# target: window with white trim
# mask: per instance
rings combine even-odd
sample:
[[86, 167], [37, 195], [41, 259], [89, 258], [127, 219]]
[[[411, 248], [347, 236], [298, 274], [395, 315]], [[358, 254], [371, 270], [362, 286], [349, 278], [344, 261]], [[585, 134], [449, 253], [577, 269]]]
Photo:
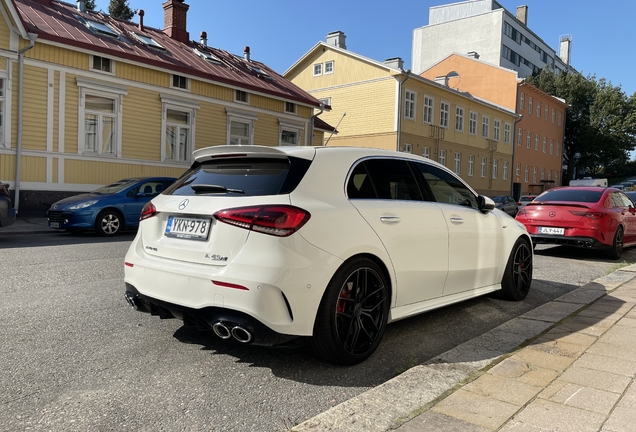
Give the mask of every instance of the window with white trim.
[[91, 60], [90, 69], [93, 70], [102, 72], [113, 73], [114, 71], [113, 69], [114, 61], [108, 58], [95, 55], [91, 55]]
[[172, 77], [172, 87], [175, 88], [187, 90], [188, 88], [188, 80], [186, 77], [175, 74], [173, 74]]
[[5, 79], [0, 77], [0, 147], [10, 147], [5, 142], [4, 136], [4, 132], [5, 116], [4, 117], [5, 109], [5, 93], [4, 89]]
[[551, 119], [552, 124], [556, 123], [555, 122], [555, 110], [556, 109], [552, 108], [552, 112]]
[[459, 132], [463, 132], [464, 130], [464, 109], [460, 107], [456, 107], [455, 128], [455, 130]]
[[324, 74], [332, 74], [334, 70], [334, 61], [332, 60], [330, 61], [326, 61], [324, 64]]
[[523, 140], [522, 133], [522, 128], [518, 128], [518, 136], [517, 145], [520, 146], [522, 145], [522, 138]]
[[422, 156], [430, 159], [430, 147], [423, 147]]
[[494, 119], [493, 124], [493, 140], [495, 141], [499, 141], [500, 139], [500, 120], [496, 119]]
[[412, 154], [412, 144], [406, 143], [404, 143], [401, 151], [405, 153]]
[[522, 91], [520, 94], [520, 110], [524, 111], [524, 94]]
[[493, 159], [492, 162], [492, 177], [493, 179], [497, 179], [498, 171], [498, 161], [497, 159]]
[[560, 111], [558, 114], [558, 126], [562, 126], [562, 114]]
[[408, 90], [405, 91], [404, 110], [404, 117], [413, 120], [415, 119], [415, 111], [416, 97], [416, 93]]
[[313, 72], [313, 76], [321, 76], [322, 74], [322, 67], [323, 67], [322, 63], [316, 63], [318, 64], [314, 64]]
[[94, 153], [101, 155], [117, 156], [117, 146], [118, 142], [117, 129], [117, 114], [118, 106], [116, 98], [103, 97], [98, 95], [86, 94], [83, 99], [84, 129], [84, 153]]
[[525, 183], [528, 183], [529, 179], [529, 167], [527, 164], [525, 167]]
[[537, 183], [537, 167], [534, 167], [533, 170], [533, 183]]
[[474, 135], [476, 135], [476, 131], [477, 119], [478, 116], [476, 112], [471, 111], [469, 115], [469, 134]]
[[482, 137], [487, 138], [489, 138], [489, 117], [485, 116], [482, 116]]
[[454, 164], [454, 171], [456, 174], [460, 174], [461, 172], [461, 153], [457, 152], [455, 153]]
[[555, 172], [554, 178], [555, 186], [559, 186], [559, 173], [560, 172], [556, 171]]
[[445, 102], [442, 101], [440, 104], [440, 127], [447, 128], [448, 128], [449, 116], [449, 104]]
[[535, 151], [538, 151], [539, 149], [539, 134], [535, 134]]
[[541, 180], [544, 180], [545, 176], [544, 178], [545, 174], [545, 168], [541, 168]]
[[533, 112], [533, 98], [531, 97], [529, 97], [528, 104], [528, 109], [530, 116]]
[[475, 159], [474, 155], [469, 155], [468, 160], [468, 176], [474, 176], [474, 165]]
[[434, 99], [430, 97], [425, 95], [424, 97], [423, 118], [423, 122], [427, 123], [432, 124], [433, 120], [434, 100]]
[[226, 108], [227, 114], [227, 145], [249, 145], [253, 144], [254, 134], [254, 122], [257, 118], [257, 116], [251, 113], [240, 111], [236, 111]]
[[504, 126], [504, 143], [506, 144], [510, 144], [511, 136], [511, 126], [509, 123], [505, 123]]
[[561, 152], [560, 144], [561, 143], [557, 142], [556, 151], [556, 155], [559, 157], [561, 157], [560, 150]]
[[249, 104], [249, 93], [246, 92], [242, 90], [235, 90], [235, 101], [238, 102], [242, 103]]
[[550, 170], [548, 170], [548, 179], [549, 181], [552, 180], [552, 171]]
[[515, 172], [516, 176], [520, 176], [520, 163], [517, 163], [516, 165]]
[[545, 136], [543, 139], [543, 153], [546, 153], [547, 149], [547, 139]]
[[486, 157], [482, 157], [481, 160], [481, 177], [484, 178], [486, 177], [487, 173], [487, 159]]
[[192, 141], [193, 134], [192, 133], [192, 111], [185, 111], [166, 108], [165, 115], [165, 135], [164, 160], [180, 162], [186, 162], [190, 160], [190, 156], [193, 148]]
[[446, 150], [440, 150], [439, 154], [439, 158], [438, 162], [441, 164], [445, 166], [446, 158]]
[[508, 178], [508, 161], [504, 161], [503, 164], [503, 180], [507, 180]]
[[544, 116], [544, 120], [547, 121], [548, 121], [549, 109], [548, 104], [545, 104]]
[[537, 118], [540, 118], [541, 116], [541, 102], [539, 101], [537, 101], [537, 108], [536, 115], [537, 113]]
[[551, 156], [553, 154], [554, 146], [554, 140], [551, 139], [550, 142], [550, 152]]
[[293, 129], [283, 127], [281, 130], [280, 146], [295, 146], [299, 145], [299, 130]]
[[297, 106], [295, 103], [285, 101], [285, 112], [288, 113], [296, 114]]
[[527, 133], [526, 145], [527, 149], [530, 149], [531, 147], [531, 133], [529, 130]]

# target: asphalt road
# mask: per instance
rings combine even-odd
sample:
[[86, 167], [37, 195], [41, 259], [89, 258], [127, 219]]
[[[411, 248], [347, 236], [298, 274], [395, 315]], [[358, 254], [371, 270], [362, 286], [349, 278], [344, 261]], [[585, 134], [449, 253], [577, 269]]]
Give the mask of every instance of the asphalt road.
[[[593, 252], [554, 247], [537, 247], [532, 291], [524, 302], [511, 303], [490, 295], [391, 324], [377, 352], [365, 363], [352, 367], [333, 366], [316, 359], [308, 348], [280, 349], [246, 346], [216, 338], [211, 332], [199, 332], [184, 328], [179, 320], [164, 320], [132, 310], [123, 299], [123, 259], [133, 234], [106, 240], [95, 236], [57, 233], [37, 236], [0, 236], [0, 431], [39, 430], [68, 431], [105, 430], [190, 431], [282, 431], [394, 377], [407, 368], [427, 360], [616, 268], [616, 262], [606, 261]], [[636, 262], [636, 248], [627, 251], [621, 261]]]

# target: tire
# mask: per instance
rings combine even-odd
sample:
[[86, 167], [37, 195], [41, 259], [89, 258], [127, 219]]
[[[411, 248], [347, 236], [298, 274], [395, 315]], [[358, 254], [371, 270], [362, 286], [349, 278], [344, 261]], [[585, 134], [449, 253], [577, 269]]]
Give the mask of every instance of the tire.
[[623, 245], [624, 237], [623, 229], [620, 225], [616, 231], [614, 237], [612, 247], [605, 252], [606, 257], [613, 260], [617, 260], [621, 258], [623, 249]]
[[123, 227], [123, 219], [120, 213], [114, 210], [104, 210], [98, 214], [95, 223], [95, 229], [97, 233], [101, 236], [112, 236], [116, 235], [120, 233]]
[[508, 300], [517, 301], [523, 300], [529, 292], [532, 280], [533, 260], [533, 253], [529, 242], [523, 238], [519, 238], [513, 248], [506, 267], [502, 281], [502, 297]]
[[385, 332], [390, 305], [389, 290], [384, 274], [377, 264], [370, 259], [360, 257], [352, 260], [341, 267], [335, 274], [328, 285], [317, 313], [310, 345], [317, 355], [330, 362], [343, 365], [351, 365], [359, 363], [371, 356], [378, 346]]

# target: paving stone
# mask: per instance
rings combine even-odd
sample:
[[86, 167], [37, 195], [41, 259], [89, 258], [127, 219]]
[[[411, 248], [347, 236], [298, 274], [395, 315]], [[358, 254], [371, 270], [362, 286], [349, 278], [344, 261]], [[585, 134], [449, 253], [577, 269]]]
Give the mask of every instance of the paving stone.
[[535, 386], [545, 387], [557, 378], [558, 374], [557, 372], [552, 370], [543, 368], [533, 367], [531, 371], [516, 380]]
[[624, 407], [619, 406], [615, 408], [603, 427], [602, 432], [629, 432], [634, 431], [636, 423], [636, 410], [634, 406]]
[[618, 326], [623, 326], [633, 328], [631, 329], [636, 328], [636, 318], [632, 318], [624, 317], [615, 324]]
[[484, 396], [521, 406], [526, 403], [543, 390], [543, 387], [535, 386], [516, 380], [499, 377], [487, 373], [464, 386], [463, 390], [469, 391]]
[[635, 406], [636, 408], [636, 382], [633, 381], [628, 389], [624, 394], [623, 397], [619, 403], [619, 406], [630, 407], [634, 408]]
[[545, 432], [549, 431], [570, 432], [594, 432], [598, 431], [606, 417], [600, 414], [591, 412], [577, 408], [541, 399], [536, 399], [519, 413], [500, 430], [505, 431], [532, 431], [539, 430]]
[[636, 332], [631, 328], [617, 325], [608, 330], [602, 337], [600, 337], [599, 341], [604, 343], [618, 345], [627, 345], [636, 346]]
[[548, 302], [522, 315], [521, 318], [543, 321], [554, 323], [565, 318], [582, 307], [581, 305], [572, 303], [556, 302]]
[[636, 359], [632, 361], [586, 352], [580, 358], [575, 361], [573, 365], [584, 368], [608, 372], [615, 374], [631, 377], [636, 376]]
[[557, 393], [570, 384], [564, 381], [556, 380], [546, 387], [543, 391], [539, 393], [538, 398], [549, 399], [553, 397]]
[[564, 322], [561, 326], [570, 331], [574, 331], [593, 336], [600, 336], [614, 324], [613, 322], [608, 322], [604, 324], [596, 318], [588, 317], [578, 315]]
[[551, 338], [547, 337], [542, 338], [531, 345], [530, 344], [527, 348], [562, 356], [575, 358], [581, 355], [591, 344], [597, 340], [593, 336], [581, 335], [590, 338], [587, 344], [583, 345], [564, 342], [562, 338], [555, 340], [551, 340]]
[[495, 430], [503, 424], [518, 411], [520, 407], [516, 405], [504, 402], [459, 389], [448, 397], [443, 400], [432, 408], [432, 411], [457, 418], [467, 422], [481, 426], [491, 430]]
[[505, 378], [518, 378], [524, 375], [532, 370], [526, 363], [518, 360], [514, 360], [510, 358], [507, 358], [489, 370], [488, 374], [489, 373], [493, 375], [498, 376]]
[[558, 380], [606, 391], [622, 394], [630, 383], [631, 378], [623, 375], [613, 374], [608, 372], [584, 368], [582, 367], [572, 366], [561, 375]]
[[573, 384], [568, 384], [550, 398], [551, 401], [607, 415], [612, 409], [621, 396], [621, 394], [609, 392], [605, 391]]
[[527, 364], [558, 371], [563, 371], [575, 360], [572, 358], [548, 353], [526, 347], [510, 358], [526, 362]]
[[586, 352], [596, 354], [632, 361], [636, 358], [636, 346], [632, 345], [628, 345], [618, 346], [613, 344], [609, 344], [601, 341], [599, 341], [591, 346]]
[[612, 325], [624, 316], [624, 314], [618, 313], [609, 313], [605, 311], [592, 309], [587, 309], [580, 311], [577, 315], [579, 316], [596, 318], [599, 324], [608, 325], [606, 324]]
[[428, 411], [399, 427], [399, 432], [438, 432], [442, 431], [447, 432], [487, 432], [491, 430], [450, 416], [434, 412]]
[[607, 294], [606, 293], [605, 289], [587, 289], [579, 288], [568, 293], [556, 299], [556, 301], [563, 302], [575, 303], [583, 305], [586, 305], [599, 298]]

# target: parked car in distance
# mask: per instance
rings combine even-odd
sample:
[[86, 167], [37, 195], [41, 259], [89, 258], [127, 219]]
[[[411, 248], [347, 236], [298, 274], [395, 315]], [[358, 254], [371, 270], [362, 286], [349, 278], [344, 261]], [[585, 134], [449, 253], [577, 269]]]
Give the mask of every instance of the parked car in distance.
[[16, 216], [15, 209], [13, 208], [7, 184], [0, 183], [0, 227], [6, 227], [13, 224], [15, 221]]
[[636, 191], [627, 191], [623, 193], [628, 196], [627, 197], [633, 202], [635, 207], [636, 207]]
[[144, 205], [171, 185], [177, 179], [168, 177], [134, 177], [120, 180], [108, 185], [99, 188], [89, 193], [81, 194], [63, 199], [53, 204], [47, 212], [49, 227], [73, 231], [95, 230], [99, 235], [110, 236], [118, 234], [124, 229], [137, 227], [142, 209]]
[[517, 203], [517, 209], [518, 211], [529, 203], [536, 198], [536, 195], [522, 195]]
[[496, 290], [510, 300], [522, 300], [528, 293], [532, 281], [533, 256], [530, 238], [523, 225], [494, 210], [494, 201], [474, 192], [463, 180], [438, 163], [416, 155], [376, 149], [340, 147], [215, 146], [194, 151], [192, 167], [167, 190], [144, 206], [139, 229], [125, 257], [125, 298], [135, 309], [168, 318], [176, 317], [191, 325], [212, 329], [219, 338], [261, 345], [281, 345], [297, 338], [306, 338], [316, 354], [333, 363], [356, 364], [368, 358], [380, 344], [387, 323]]
[[626, 194], [613, 188], [585, 187], [584, 186], [553, 188], [540, 195], [519, 211], [516, 219], [525, 225], [532, 238], [534, 244], [557, 244], [585, 248], [603, 250], [608, 258], [617, 260], [621, 257], [624, 247], [636, 245], [636, 210], [633, 203]]
[[625, 189], [625, 185], [621, 184], [614, 184], [609, 187], [621, 190], [624, 190]]
[[631, 181], [625, 181], [620, 183], [622, 186], [623, 184], [623, 190], [628, 191], [632, 191], [636, 190], [636, 183]]
[[503, 211], [509, 215], [513, 217], [517, 214], [518, 210], [517, 205], [517, 201], [515, 201], [513, 197], [509, 196], [493, 196], [492, 198], [495, 203], [495, 207]]

